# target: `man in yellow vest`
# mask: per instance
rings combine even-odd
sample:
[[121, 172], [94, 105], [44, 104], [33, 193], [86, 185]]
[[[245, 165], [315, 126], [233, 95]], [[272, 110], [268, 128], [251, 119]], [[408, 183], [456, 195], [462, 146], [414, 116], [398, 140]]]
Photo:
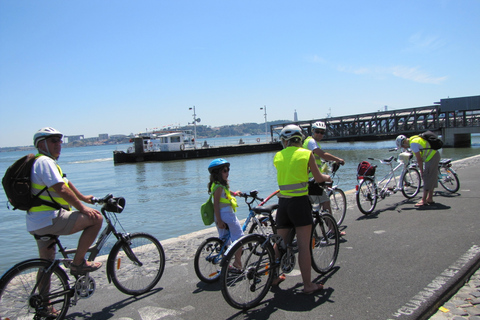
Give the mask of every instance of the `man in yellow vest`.
[[[311, 282], [311, 265], [310, 240], [313, 222], [311, 205], [308, 195], [308, 172], [311, 171], [316, 182], [331, 181], [329, 176], [320, 173], [314, 159], [312, 152], [302, 148], [303, 135], [300, 128], [295, 125], [287, 125], [282, 130], [280, 134], [281, 141], [284, 149], [276, 154], [274, 158], [274, 164], [277, 170], [277, 181], [280, 189], [279, 196], [279, 207], [277, 211], [276, 221], [277, 225], [277, 233], [286, 241], [291, 228], [295, 228], [297, 240], [299, 256], [298, 260], [304, 286], [303, 292], [307, 294], [311, 294], [323, 289], [323, 285]], [[274, 286], [285, 279], [283, 275], [274, 280]]]
[[[312, 136], [306, 138], [303, 144], [303, 148], [313, 151], [313, 154], [318, 167], [321, 173], [327, 173], [328, 167], [326, 163], [322, 160], [329, 161], [333, 161], [337, 162], [342, 165], [346, 163], [344, 160], [331, 154], [324, 151], [321, 148], [320, 142], [323, 138], [326, 132], [326, 123], [319, 121], [312, 124]], [[325, 191], [321, 196], [310, 196], [310, 199], [314, 205], [315, 204], [321, 205], [323, 209], [331, 211], [330, 201]], [[309, 177], [312, 177], [311, 173]]]
[[[70, 266], [71, 274], [82, 274], [97, 270], [103, 265], [99, 262], [88, 262], [84, 259], [88, 249], [95, 240], [102, 225], [103, 219], [102, 214], [98, 211], [83, 204], [82, 201], [90, 204], [93, 196], [86, 196], [76, 189], [72, 182], [68, 180], [57, 163], [61, 151], [63, 134], [51, 127], [45, 127], [36, 132], [34, 136], [34, 144], [38, 151], [37, 158], [32, 168], [31, 176], [32, 190], [33, 195], [41, 193], [39, 197], [46, 203], [33, 207], [27, 212], [26, 219], [27, 230], [36, 237], [40, 258], [54, 261], [56, 248], [52, 246], [53, 240], [44, 240], [37, 236], [52, 235], [68, 235], [83, 231], [79, 239], [77, 251]], [[47, 191], [40, 192], [47, 186]], [[73, 206], [77, 211], [70, 211]]]
[[414, 154], [423, 180], [423, 193], [422, 200], [415, 204], [416, 207], [434, 204], [433, 197], [434, 190], [438, 185], [438, 166], [440, 159], [440, 154], [436, 150], [432, 149], [428, 141], [417, 135], [409, 138], [403, 135], [399, 135], [396, 139], [397, 148], [410, 148]]

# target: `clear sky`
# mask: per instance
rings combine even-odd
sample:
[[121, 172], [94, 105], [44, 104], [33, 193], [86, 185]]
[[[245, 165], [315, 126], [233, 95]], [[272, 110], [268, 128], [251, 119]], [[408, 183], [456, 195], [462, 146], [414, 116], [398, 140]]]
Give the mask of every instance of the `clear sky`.
[[203, 125], [216, 126], [249, 122], [264, 123], [264, 111], [259, 107], [267, 106], [267, 121], [292, 119], [296, 109], [300, 120], [378, 111], [387, 106], [389, 110], [429, 105], [443, 98], [480, 95], [480, 0], [474, 0], [365, 0], [361, 1], [203, 0], [84, 0], [80, 1], [28, 0], [0, 0], [0, 147], [31, 145], [34, 132], [49, 125], [68, 135], [128, 134], [171, 125], [186, 125], [193, 120], [192, 106]]

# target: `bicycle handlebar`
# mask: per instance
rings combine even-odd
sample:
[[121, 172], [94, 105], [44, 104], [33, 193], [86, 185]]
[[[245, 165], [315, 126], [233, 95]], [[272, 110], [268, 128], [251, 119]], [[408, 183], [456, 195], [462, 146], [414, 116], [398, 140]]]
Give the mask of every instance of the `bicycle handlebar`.
[[96, 203], [103, 205], [102, 210], [108, 211], [110, 212], [121, 213], [123, 210], [125, 206], [125, 199], [122, 197], [113, 197], [113, 194], [109, 193], [105, 197], [101, 198], [92, 197], [91, 201], [92, 201], [93, 204], [98, 204]]

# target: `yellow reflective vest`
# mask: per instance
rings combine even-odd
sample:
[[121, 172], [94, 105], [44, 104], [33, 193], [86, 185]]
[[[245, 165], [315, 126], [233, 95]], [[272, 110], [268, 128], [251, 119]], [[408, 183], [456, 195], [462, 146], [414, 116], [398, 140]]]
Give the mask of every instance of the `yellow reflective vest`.
[[236, 199], [232, 197], [230, 191], [223, 185], [217, 182], [213, 182], [211, 186], [211, 193], [213, 194], [218, 187], [222, 187], [224, 190], [226, 197], [227, 198], [221, 197], [220, 198], [220, 209], [226, 207], [231, 206], [234, 212], [236, 212], [236, 209], [238, 206]]
[[[328, 164], [318, 155], [314, 152], [313, 153], [315, 160], [316, 163], [321, 173], [327, 173], [328, 171]], [[311, 139], [312, 141], [313, 137], [310, 136], [306, 138], [303, 144], [303, 148], [308, 149], [308, 145]], [[319, 142], [317, 141], [315, 141], [315, 142], [319, 149], [321, 149], [321, 146]], [[310, 171], [309, 176], [309, 177], [313, 177], [312, 173]]]
[[291, 197], [303, 196], [308, 195], [308, 164], [312, 151], [306, 149], [293, 146], [290, 146], [277, 153], [274, 158], [274, 164], [277, 170], [277, 180], [281, 195]]
[[420, 154], [424, 162], [428, 162], [434, 156], [437, 151], [432, 149], [430, 145], [427, 140], [424, 139], [417, 135], [416, 136], [412, 136], [409, 140], [410, 144], [413, 143], [417, 143], [421, 145], [422, 149], [420, 150]]
[[[66, 201], [57, 193], [55, 191], [52, 186], [38, 196], [39, 198], [53, 204], [52, 199], [66, 210], [71, 210], [70, 206], [67, 201]], [[42, 204], [43, 205], [33, 207], [27, 212], [37, 212], [57, 210], [56, 205], [55, 207]], [[41, 192], [46, 186], [40, 184], [36, 184], [32, 182], [31, 187], [32, 195], [35, 195]], [[66, 185], [68, 188], [68, 180], [63, 176], [63, 172], [58, 164], [56, 164], [60, 174]], [[40, 156], [45, 156], [41, 154], [37, 154], [36, 156], [37, 160]]]

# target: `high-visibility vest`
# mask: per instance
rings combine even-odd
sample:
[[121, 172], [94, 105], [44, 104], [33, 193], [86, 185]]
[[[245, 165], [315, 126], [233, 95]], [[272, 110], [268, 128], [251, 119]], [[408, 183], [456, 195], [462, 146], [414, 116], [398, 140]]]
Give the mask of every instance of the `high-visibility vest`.
[[[314, 152], [313, 153], [315, 160], [320, 172], [322, 173], [326, 173], [328, 170], [328, 164], [318, 155]], [[303, 148], [308, 149], [308, 145], [311, 139], [312, 141], [313, 137], [310, 136], [306, 138], [303, 144]], [[317, 141], [315, 141], [315, 142], [319, 149], [321, 149], [321, 146], [319, 142]], [[310, 171], [309, 176], [309, 177], [313, 177], [312, 173]]]
[[231, 206], [234, 212], [236, 212], [236, 209], [238, 206], [236, 199], [232, 197], [230, 191], [225, 186], [215, 182], [211, 184], [211, 193], [214, 193], [215, 191], [218, 187], [222, 187], [223, 188], [225, 192], [226, 198], [222, 197], [220, 197], [219, 205], [221, 209], [222, 208], [226, 207]]
[[274, 158], [274, 164], [277, 170], [277, 179], [281, 195], [294, 197], [308, 195], [308, 164], [312, 151], [306, 149], [293, 146], [290, 146], [277, 153]]
[[[67, 210], [71, 209], [69, 204], [51, 187], [39, 195], [39, 198], [45, 201], [53, 204], [52, 199], [63, 208]], [[49, 206], [45, 204], [41, 204], [43, 205], [33, 207], [28, 210], [28, 212], [38, 212], [56, 210], [58, 206]], [[39, 193], [47, 186], [38, 184], [31, 182], [31, 190], [33, 196]], [[66, 186], [69, 188], [68, 184], [68, 180], [63, 176], [63, 172], [58, 164], [56, 164], [58, 170], [64, 181]], [[37, 160], [39, 157], [45, 155], [37, 154], [36, 156]]]
[[433, 157], [437, 150], [433, 150], [427, 140], [424, 139], [417, 135], [416, 136], [412, 136], [409, 140], [410, 144], [413, 143], [417, 143], [421, 145], [422, 149], [420, 150], [420, 154], [424, 162], [428, 162]]

